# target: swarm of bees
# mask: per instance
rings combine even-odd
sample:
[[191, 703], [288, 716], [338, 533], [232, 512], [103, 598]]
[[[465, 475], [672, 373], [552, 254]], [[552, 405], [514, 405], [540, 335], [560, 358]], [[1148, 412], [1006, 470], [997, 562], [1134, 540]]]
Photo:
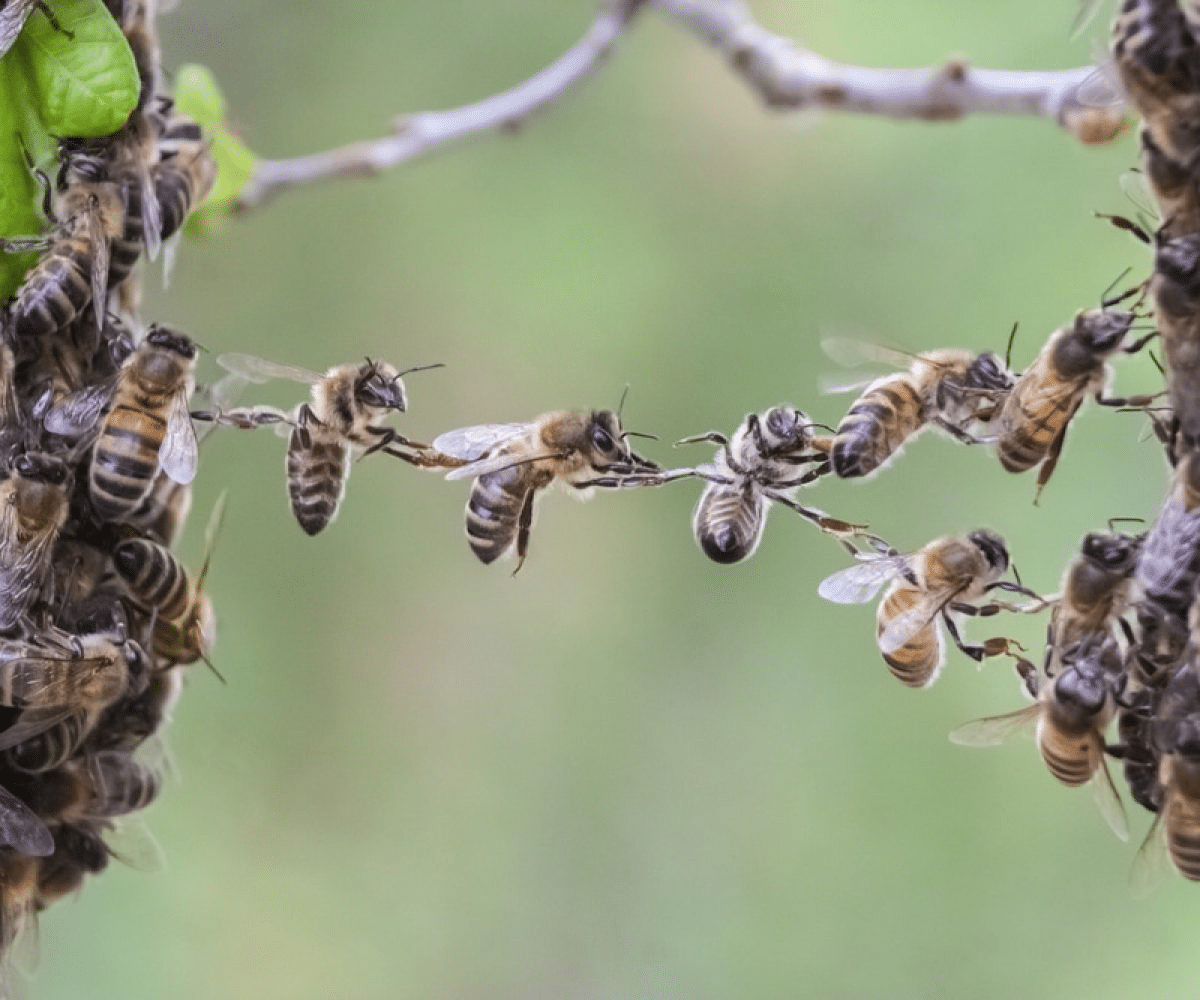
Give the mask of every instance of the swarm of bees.
[[[633, 451], [618, 409], [562, 409], [520, 422], [471, 425], [437, 434], [427, 443], [403, 435], [387, 422], [409, 408], [404, 376], [441, 364], [404, 368], [370, 358], [315, 371], [235, 352], [216, 357], [224, 376], [197, 392], [197, 345], [187, 334], [139, 317], [142, 263], [171, 247], [188, 215], [215, 183], [215, 166], [201, 129], [162, 94], [152, 0], [115, 0], [107, 5], [129, 39], [142, 84], [139, 104], [124, 129], [104, 139], [61, 138], [54, 181], [30, 163], [41, 185], [47, 234], [0, 238], [0, 251], [43, 253], [3, 310], [0, 364], [0, 957], [34, 914], [126, 854], [115, 839], [120, 824], [159, 795], [164, 771], [151, 750], [181, 692], [183, 666], [212, 659], [217, 616], [204, 584], [224, 511], [223, 499], [210, 517], [203, 564], [191, 571], [170, 550], [189, 514], [201, 443], [196, 430], [273, 428], [282, 437], [287, 501], [303, 533], [317, 536], [339, 515], [354, 455], [381, 454], [470, 484], [464, 519], [469, 550], [485, 565], [512, 553], [519, 571], [528, 558], [537, 500], [555, 483], [574, 496], [699, 480], [691, 531], [703, 555], [723, 566], [747, 561], [763, 541], [769, 509], [776, 504], [833, 538], [853, 561], [821, 582], [819, 595], [841, 605], [877, 601], [875, 643], [889, 671], [906, 686], [923, 689], [938, 679], [950, 643], [972, 660], [1010, 657], [1031, 703], [954, 730], [955, 742], [987, 746], [1030, 728], [1049, 772], [1065, 786], [1091, 785], [1106, 822], [1123, 837], [1129, 826], [1107, 759], [1120, 761], [1133, 800], [1157, 816], [1136, 863], [1146, 873], [1166, 856], [1186, 878], [1200, 880], [1200, 245], [1200, 48], [1175, 0], [1129, 0], [1115, 24], [1113, 50], [1127, 89], [1141, 112], [1143, 164], [1164, 221], [1152, 238], [1155, 269], [1148, 280], [1079, 313], [1052, 334], [1024, 370], [1013, 370], [1011, 355], [946, 348], [917, 353], [838, 339], [823, 344], [838, 363], [884, 362], [892, 373], [827, 382], [828, 391], [859, 390], [837, 424], [823, 425], [789, 402], [748, 414], [731, 434], [708, 430], [675, 443], [716, 446], [706, 464], [666, 467]], [[1145, 410], [1173, 468], [1173, 486], [1155, 523], [1141, 532], [1099, 531], [1086, 535], [1056, 594], [1045, 596], [1014, 579], [1008, 544], [989, 528], [939, 538], [903, 553], [861, 523], [841, 519], [797, 499], [827, 477], [870, 478], [887, 469], [910, 439], [933, 427], [963, 445], [993, 448], [1002, 468], [1015, 474], [1037, 469], [1035, 503], [1060, 461], [1068, 428], [1089, 396], [1099, 405]], [[1113, 359], [1138, 352], [1160, 334], [1169, 368], [1165, 407], [1153, 396], [1109, 396]], [[968, 642], [966, 619], [1047, 612], [1050, 618], [1041, 662], [1003, 634]], [[247, 386], [279, 379], [308, 387], [309, 397], [288, 408], [237, 403]], [[53, 16], [43, 3], [10, 3], [0, 11], [0, 56], [32, 10]]]

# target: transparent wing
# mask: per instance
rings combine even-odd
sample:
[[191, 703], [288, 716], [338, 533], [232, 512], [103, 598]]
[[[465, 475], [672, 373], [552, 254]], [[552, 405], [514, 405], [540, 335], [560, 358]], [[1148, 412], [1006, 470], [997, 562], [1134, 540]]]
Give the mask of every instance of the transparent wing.
[[0, 733], [0, 751], [12, 748], [46, 731], [73, 714], [74, 709], [58, 707], [50, 708], [26, 709], [12, 726]]
[[174, 394], [168, 408], [166, 434], [159, 452], [159, 463], [162, 470], [174, 481], [182, 485], [188, 484], [195, 478], [198, 462], [198, 439], [189, 413], [186, 395], [181, 391]]
[[862, 390], [883, 376], [876, 374], [862, 376], [835, 374], [823, 374], [818, 377], [818, 387], [820, 392], [824, 394], [837, 394]]
[[440, 435], [431, 443], [431, 447], [447, 455], [468, 461], [474, 461], [481, 458], [495, 446], [518, 437], [532, 426], [528, 421], [523, 423], [488, 424], [466, 427], [449, 431]]
[[250, 355], [238, 353], [224, 353], [215, 358], [220, 366], [230, 372], [243, 377], [250, 382], [259, 384], [277, 378], [311, 385], [320, 382], [324, 376], [319, 373], [299, 367], [272, 362]]
[[839, 571], [825, 578], [818, 586], [819, 596], [835, 603], [846, 604], [864, 603], [871, 600], [885, 584], [903, 572], [908, 564], [905, 556], [883, 556], [868, 559]]
[[919, 591], [919, 597], [913, 604], [890, 621], [877, 640], [880, 651], [885, 654], [892, 653], [904, 646], [915, 636], [932, 622], [946, 604], [951, 600], [952, 596], [942, 598], [938, 595]]
[[162, 224], [160, 204], [155, 191], [154, 179], [150, 170], [143, 165], [139, 172], [139, 182], [141, 187], [142, 219], [147, 257], [152, 261], [157, 258], [161, 245], [161, 234]]
[[1036, 725], [1042, 707], [1037, 702], [1015, 711], [1001, 715], [987, 717], [969, 722], [953, 730], [949, 735], [951, 742], [964, 746], [983, 747], [999, 745], [1019, 733], [1032, 732]]
[[855, 367], [864, 363], [884, 364], [899, 369], [908, 369], [914, 360], [920, 359], [920, 355], [875, 343], [846, 338], [824, 338], [821, 342], [822, 351], [835, 362], [846, 367]]
[[1100, 53], [1096, 59], [1097, 65], [1092, 71], [1079, 85], [1076, 92], [1076, 99], [1085, 106], [1103, 109], [1112, 108], [1124, 102], [1123, 89], [1120, 85], [1118, 71], [1107, 53]]
[[94, 314], [97, 331], [102, 330], [107, 301], [107, 279], [109, 263], [109, 243], [99, 211], [88, 211], [83, 218], [92, 252], [90, 279]]
[[28, 806], [7, 789], [0, 785], [0, 844], [11, 847], [19, 853], [37, 857], [46, 857], [54, 852], [53, 838], [45, 824]]
[[1136, 898], [1143, 899], [1150, 895], [1163, 881], [1172, 866], [1168, 851], [1163, 823], [1163, 810], [1168, 807], [1165, 801], [1156, 815], [1135, 857], [1130, 873], [1130, 892]]
[[513, 452], [506, 452], [490, 457], [486, 457], [454, 469], [444, 477], [449, 480], [478, 477], [501, 471], [519, 465], [527, 464], [558, 457], [553, 453], [524, 454]]
[[46, 431], [66, 437], [76, 437], [89, 430], [95, 430], [100, 416], [111, 399], [114, 386], [112, 380], [101, 384], [88, 386], [69, 395], [57, 406], [48, 411], [43, 421]]
[[114, 857], [133, 869], [149, 873], [160, 872], [165, 868], [165, 857], [159, 844], [140, 815], [121, 817], [103, 837], [106, 846]]
[[36, 6], [36, 0], [11, 0], [0, 9], [0, 58], [4, 55], [16, 41], [29, 15]]
[[1093, 797], [1105, 821], [1119, 839], [1124, 842], [1129, 840], [1129, 826], [1125, 809], [1114, 783], [1105, 758], [1102, 753], [1098, 770], [1091, 780]]

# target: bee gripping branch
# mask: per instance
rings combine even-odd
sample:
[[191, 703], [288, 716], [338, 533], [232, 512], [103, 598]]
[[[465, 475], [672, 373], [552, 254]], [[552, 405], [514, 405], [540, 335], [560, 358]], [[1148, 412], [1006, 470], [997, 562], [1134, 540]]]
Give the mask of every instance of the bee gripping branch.
[[975, 68], [955, 58], [940, 67], [921, 69], [883, 69], [839, 64], [761, 27], [740, 0], [609, 0], [578, 42], [544, 69], [511, 89], [456, 108], [398, 116], [393, 134], [295, 158], [260, 160], [232, 205], [237, 212], [253, 209], [291, 188], [337, 178], [374, 176], [464, 140], [490, 133], [516, 131], [533, 115], [560, 100], [605, 64], [634, 18], [643, 8], [650, 8], [726, 54], [732, 67], [771, 108], [798, 110], [812, 108], [924, 121], [953, 121], [971, 114], [1018, 115], [1052, 119], [1085, 143], [1104, 143], [1120, 133], [1126, 118], [1126, 105], [1115, 92], [1104, 106], [1085, 103], [1080, 93], [1097, 71], [1091, 66], [1055, 71], [1010, 71]]

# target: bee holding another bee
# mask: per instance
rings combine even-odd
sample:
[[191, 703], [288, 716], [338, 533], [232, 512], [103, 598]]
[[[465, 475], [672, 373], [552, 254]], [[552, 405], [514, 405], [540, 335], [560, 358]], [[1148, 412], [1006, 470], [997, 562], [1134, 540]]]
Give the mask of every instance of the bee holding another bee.
[[919, 688], [929, 686], [936, 680], [944, 661], [944, 641], [939, 622], [944, 623], [958, 649], [977, 661], [1011, 653], [1012, 640], [996, 636], [979, 645], [966, 645], [951, 614], [990, 616], [1002, 610], [1021, 611], [1028, 610], [1003, 603], [978, 604], [990, 590], [1001, 589], [1041, 600], [1038, 595], [1020, 585], [999, 579], [1009, 568], [1009, 555], [1002, 537], [987, 529], [979, 529], [966, 535], [940, 537], [912, 554], [902, 554], [872, 538], [871, 545], [881, 551], [858, 554], [859, 562], [828, 577], [819, 584], [818, 594], [835, 603], [851, 604], [871, 601], [886, 582], [892, 584], [877, 609], [877, 645], [891, 672], [906, 685]]
[[621, 426], [619, 411], [582, 409], [550, 412], [530, 422], [472, 426], [446, 432], [433, 441], [431, 447], [443, 463], [460, 465], [447, 474], [446, 479], [475, 478], [466, 508], [466, 531], [471, 549], [480, 560], [488, 565], [515, 545], [518, 562], [514, 574], [519, 571], [526, 558], [536, 495], [556, 481], [572, 488], [581, 499], [589, 497], [592, 486], [612, 488], [655, 483], [662, 468], [631, 451]]

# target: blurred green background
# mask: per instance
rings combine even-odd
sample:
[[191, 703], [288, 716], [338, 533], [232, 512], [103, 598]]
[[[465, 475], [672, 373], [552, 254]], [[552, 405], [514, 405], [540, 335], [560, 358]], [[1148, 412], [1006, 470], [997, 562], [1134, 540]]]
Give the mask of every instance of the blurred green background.
[[[1133, 814], [1133, 844], [1117, 842], [1084, 792], [1057, 786], [1028, 739], [996, 751], [964, 751], [945, 739], [956, 724], [1023, 704], [1013, 672], [1002, 660], [978, 668], [955, 653], [934, 689], [915, 693], [893, 681], [873, 647], [872, 608], [825, 605], [814, 588], [846, 555], [803, 521], [776, 510], [756, 558], [733, 568], [708, 563], [689, 535], [697, 484], [600, 496], [586, 506], [548, 495], [521, 575], [475, 562], [462, 535], [466, 488], [378, 456], [355, 466], [340, 520], [316, 540], [303, 536], [286, 507], [281, 440], [229, 431], [208, 440], [184, 553], [196, 563], [209, 507], [228, 488], [230, 508], [210, 579], [222, 622], [216, 660], [229, 685], [194, 669], [169, 739], [178, 775], [146, 817], [167, 858], [166, 871], [148, 875], [118, 865], [41, 919], [41, 960], [31, 998], [557, 998], [1009, 997], [1018, 991], [1106, 998], [1183, 993], [1195, 980], [1189, 924], [1200, 890], [1173, 877], [1145, 902], [1130, 898], [1127, 873], [1149, 817]], [[614, 406], [628, 381], [627, 426], [660, 435], [643, 450], [667, 463], [705, 457], [668, 444], [786, 400], [834, 423], [849, 399], [818, 394], [822, 335], [853, 336], [918, 349], [955, 345], [1000, 349], [1017, 320], [1016, 366], [1127, 267], [1147, 273], [1148, 251], [1091, 214], [1132, 211], [1117, 182], [1136, 157], [1132, 133], [1106, 148], [1084, 148], [1046, 121], [977, 118], [951, 126], [768, 115], [707, 47], [649, 14], [598, 78], [515, 136], [486, 138], [371, 181], [343, 181], [292, 193], [184, 250], [169, 293], [152, 292], [146, 317], [178, 323], [214, 353], [234, 350], [318, 368], [370, 354], [404, 365], [443, 361], [446, 369], [411, 376], [402, 432], [423, 439], [460, 424], [528, 419], [554, 407]], [[291, 156], [382, 133], [396, 113], [461, 104], [521, 81], [576, 40], [593, 14], [589, 3], [268, 4], [189, 1], [161, 21], [166, 65], [202, 61], [222, 80], [234, 124], [261, 155]], [[1039, 508], [1033, 478], [1006, 475], [990, 453], [927, 435], [871, 483], [824, 482], [803, 498], [912, 550], [939, 534], [988, 525], [1005, 535], [1026, 583], [1050, 592], [1083, 534], [1114, 516], [1154, 516], [1166, 471], [1142, 417], [1087, 408]], [[1087, 62], [1090, 42], [1067, 40], [1073, 4], [798, 4], [757, 0], [760, 20], [836, 59], [870, 65], [928, 65], [958, 53], [981, 65], [1036, 70]], [[1119, 391], [1154, 391], [1160, 380], [1145, 356], [1121, 363]], [[996, 619], [970, 636], [1007, 632], [1037, 647], [1045, 621]], [[296, 389], [282, 384], [251, 398], [290, 404]]]

